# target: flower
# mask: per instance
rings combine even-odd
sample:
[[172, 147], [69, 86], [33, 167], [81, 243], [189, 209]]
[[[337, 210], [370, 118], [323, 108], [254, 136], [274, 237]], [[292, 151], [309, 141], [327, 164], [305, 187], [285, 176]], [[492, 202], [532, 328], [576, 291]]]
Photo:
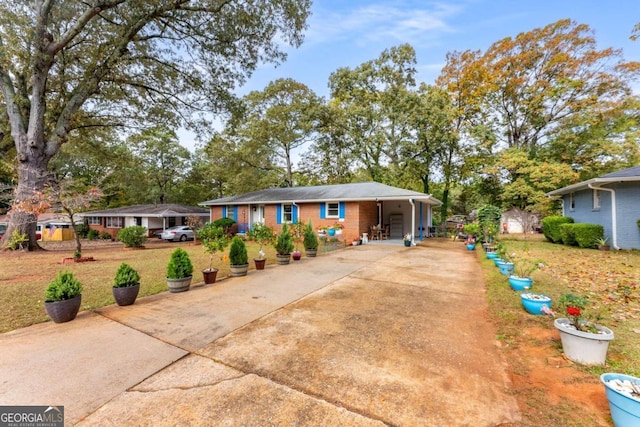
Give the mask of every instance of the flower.
[[411, 241], [412, 239], [412, 234], [410, 233], [407, 233], [405, 236], [404, 234], [403, 241]]
[[332, 228], [337, 230], [338, 229], [343, 229], [344, 227], [345, 226], [341, 223], [336, 222], [332, 227]]
[[586, 320], [585, 319], [584, 312], [588, 302], [586, 299], [572, 294], [566, 294], [561, 297], [560, 302], [561, 307], [563, 307], [570, 321], [570, 323], [576, 330], [586, 332], [598, 333], [598, 331], [594, 324]]
[[259, 259], [264, 259], [265, 255], [265, 252], [263, 250], [259, 250], [258, 255], [259, 255]]
[[580, 316], [581, 312], [581, 311], [579, 308], [570, 306], [565, 310], [567, 310], [567, 314], [571, 316]]

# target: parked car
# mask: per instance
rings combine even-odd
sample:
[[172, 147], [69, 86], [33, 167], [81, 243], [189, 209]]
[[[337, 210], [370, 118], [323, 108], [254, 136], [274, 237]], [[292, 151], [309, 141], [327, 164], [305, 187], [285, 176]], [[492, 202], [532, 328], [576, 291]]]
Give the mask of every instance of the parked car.
[[4, 225], [0, 225], [0, 240], [4, 235], [6, 231], [7, 227], [7, 226], [3, 224]]
[[165, 230], [161, 235], [161, 238], [165, 240], [173, 241], [180, 240], [178, 241], [194, 240], [194, 234], [193, 230], [191, 230], [189, 226], [175, 226]]

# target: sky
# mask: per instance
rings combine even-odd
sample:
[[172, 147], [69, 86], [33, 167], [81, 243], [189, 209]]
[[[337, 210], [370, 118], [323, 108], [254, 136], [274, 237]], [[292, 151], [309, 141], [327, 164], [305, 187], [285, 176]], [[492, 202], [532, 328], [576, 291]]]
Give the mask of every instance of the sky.
[[[622, 49], [625, 60], [640, 61], [640, 40], [634, 42], [629, 39], [634, 25], [640, 22], [640, 2], [636, 0], [448, 0], [437, 1], [400, 0], [314, 0], [303, 44], [298, 48], [286, 48], [288, 59], [276, 68], [271, 64], [260, 66], [249, 81], [236, 92], [241, 96], [253, 90], [262, 90], [272, 81], [279, 78], [290, 78], [305, 84], [318, 95], [329, 98], [328, 82], [330, 74], [343, 66], [352, 69], [365, 62], [377, 58], [386, 49], [406, 43], [413, 45], [417, 56], [417, 82], [434, 83], [445, 63], [446, 53], [455, 51], [478, 50], [484, 52], [496, 41], [551, 24], [561, 19], [570, 19], [580, 24], [586, 24], [592, 29], [599, 49], [610, 47]], [[195, 145], [188, 134], [183, 134], [180, 141], [190, 149]]]

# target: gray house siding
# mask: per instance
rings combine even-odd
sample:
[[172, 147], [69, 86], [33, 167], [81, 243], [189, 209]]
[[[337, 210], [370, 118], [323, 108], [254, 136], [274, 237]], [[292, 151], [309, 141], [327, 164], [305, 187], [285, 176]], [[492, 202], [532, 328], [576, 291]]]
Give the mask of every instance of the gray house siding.
[[[613, 185], [607, 186], [615, 191], [617, 214], [617, 244], [620, 249], [640, 249], [640, 231], [636, 223], [640, 216], [640, 187], [635, 183], [620, 183]], [[609, 243], [613, 243], [612, 238], [613, 233], [611, 211], [611, 192], [604, 190], [600, 190], [600, 209], [593, 209], [593, 190], [589, 189], [573, 192], [574, 209], [571, 209], [571, 194], [563, 195], [564, 215], [573, 218], [576, 222], [598, 224], [602, 225], [604, 229], [604, 235], [609, 238]]]

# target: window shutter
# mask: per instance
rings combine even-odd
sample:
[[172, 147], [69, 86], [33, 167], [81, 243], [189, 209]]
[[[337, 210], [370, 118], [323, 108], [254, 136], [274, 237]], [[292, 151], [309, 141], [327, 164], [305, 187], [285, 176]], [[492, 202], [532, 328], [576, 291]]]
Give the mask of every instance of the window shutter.
[[233, 209], [233, 217], [234, 221], [238, 222], [238, 206], [234, 206]]
[[339, 202], [339, 217], [340, 219], [344, 219], [345, 217], [345, 202]]
[[222, 218], [226, 218], [227, 214], [227, 208], [226, 206], [222, 206]]
[[292, 205], [292, 223], [297, 223], [298, 212], [298, 208], [296, 205]]
[[276, 207], [276, 222], [277, 224], [281, 224], [282, 222], [282, 206], [283, 205], [279, 204]]
[[326, 204], [327, 203], [323, 202], [321, 203], [320, 204], [320, 219], [325, 219], [326, 217]]

